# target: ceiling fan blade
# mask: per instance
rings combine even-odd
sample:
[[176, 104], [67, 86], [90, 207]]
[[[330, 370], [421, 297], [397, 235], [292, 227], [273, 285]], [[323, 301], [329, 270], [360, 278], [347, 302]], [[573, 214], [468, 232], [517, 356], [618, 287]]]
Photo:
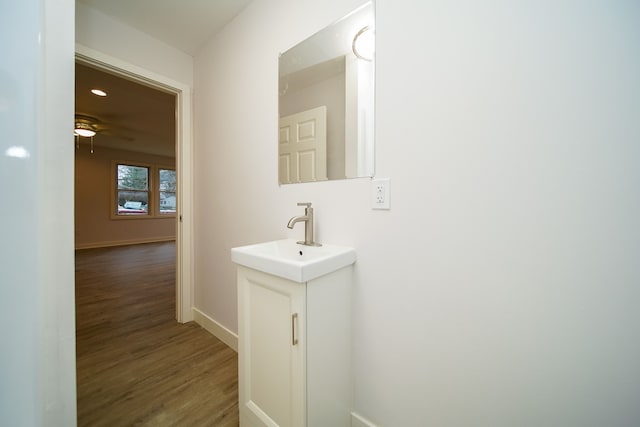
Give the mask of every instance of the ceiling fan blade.
[[135, 138], [125, 135], [119, 132], [114, 132], [111, 128], [107, 127], [104, 127], [99, 130], [99, 133], [106, 134], [104, 135], [109, 135], [118, 139], [124, 140], [130, 142], [134, 141], [136, 139]]

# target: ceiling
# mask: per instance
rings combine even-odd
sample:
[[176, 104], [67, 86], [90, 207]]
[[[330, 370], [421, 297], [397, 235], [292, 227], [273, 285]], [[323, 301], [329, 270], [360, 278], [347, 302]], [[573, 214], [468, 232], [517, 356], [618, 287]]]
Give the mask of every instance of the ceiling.
[[75, 0], [97, 10], [193, 56], [197, 54], [201, 47], [245, 8], [252, 0]]
[[[101, 131], [94, 137], [95, 148], [104, 147], [174, 157], [175, 153], [175, 96], [85, 65], [76, 64], [76, 78], [75, 113], [98, 119]], [[84, 4], [193, 56], [199, 51], [202, 46], [245, 8], [252, 0], [75, 0]], [[91, 88], [100, 88], [108, 93], [107, 97], [101, 98], [90, 93]], [[89, 140], [80, 138], [81, 150]]]
[[[94, 139], [95, 146], [173, 157], [175, 156], [175, 95], [160, 91], [108, 73], [94, 68], [76, 63], [75, 90], [75, 115], [89, 116], [97, 121], [99, 130]], [[108, 93], [106, 97], [96, 96], [89, 91], [95, 87]], [[89, 142], [87, 138], [80, 138], [80, 149]]]

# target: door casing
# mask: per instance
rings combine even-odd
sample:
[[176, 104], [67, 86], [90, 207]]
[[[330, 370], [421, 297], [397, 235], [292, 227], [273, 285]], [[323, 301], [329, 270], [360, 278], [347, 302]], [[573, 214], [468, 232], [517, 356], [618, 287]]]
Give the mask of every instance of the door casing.
[[151, 71], [76, 43], [76, 61], [120, 76], [176, 95], [176, 170], [178, 185], [176, 190], [178, 202], [177, 207], [176, 236], [176, 320], [182, 324], [193, 320], [193, 187], [192, 163], [193, 159], [192, 120], [192, 100], [191, 87], [187, 84], [179, 82]]

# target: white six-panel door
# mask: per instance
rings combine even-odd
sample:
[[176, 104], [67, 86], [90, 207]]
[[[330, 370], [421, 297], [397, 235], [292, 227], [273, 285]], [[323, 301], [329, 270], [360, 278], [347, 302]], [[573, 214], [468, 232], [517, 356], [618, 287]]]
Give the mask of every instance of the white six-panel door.
[[326, 105], [280, 118], [279, 125], [279, 182], [283, 184], [287, 183], [321, 181], [327, 179], [326, 152], [326, 137], [327, 133], [326, 112]]

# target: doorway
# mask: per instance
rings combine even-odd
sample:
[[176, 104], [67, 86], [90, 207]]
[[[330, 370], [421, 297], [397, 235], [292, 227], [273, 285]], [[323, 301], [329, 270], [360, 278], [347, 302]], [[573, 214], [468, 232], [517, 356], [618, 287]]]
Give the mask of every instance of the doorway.
[[[175, 98], [174, 116], [175, 148], [176, 203], [175, 210], [176, 284], [175, 294], [176, 300], [176, 311], [175, 316], [178, 322], [183, 323], [193, 321], [192, 304], [192, 181], [191, 169], [192, 153], [191, 126], [191, 90], [189, 86], [96, 51], [76, 45], [76, 63], [85, 66], [90, 67], [120, 78], [169, 94]], [[93, 150], [99, 149], [99, 145], [94, 145]], [[161, 169], [163, 165], [157, 165], [156, 169]], [[111, 199], [117, 200], [113, 193]], [[115, 213], [112, 208], [111, 214]]]

